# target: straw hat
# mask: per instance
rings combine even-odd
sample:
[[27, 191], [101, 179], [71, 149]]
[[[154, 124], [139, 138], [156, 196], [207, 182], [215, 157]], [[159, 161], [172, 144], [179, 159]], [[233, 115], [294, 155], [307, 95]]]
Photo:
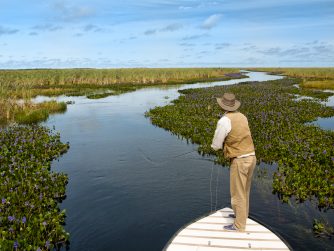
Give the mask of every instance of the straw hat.
[[223, 109], [227, 111], [233, 111], [237, 110], [240, 106], [241, 105], [240, 101], [239, 101], [235, 99], [235, 95], [231, 93], [224, 93], [223, 97], [221, 98], [217, 98], [217, 101], [218, 103], [222, 108]]

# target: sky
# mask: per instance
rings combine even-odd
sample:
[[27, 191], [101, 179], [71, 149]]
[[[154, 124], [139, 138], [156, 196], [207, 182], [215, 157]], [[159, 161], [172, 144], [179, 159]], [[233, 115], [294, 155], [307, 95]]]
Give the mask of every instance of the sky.
[[108, 68], [141, 67], [329, 67], [334, 66], [334, 0], [218, 0], [214, 1], [182, 0], [93, 0], [0, 0], [0, 69], [38, 68]]

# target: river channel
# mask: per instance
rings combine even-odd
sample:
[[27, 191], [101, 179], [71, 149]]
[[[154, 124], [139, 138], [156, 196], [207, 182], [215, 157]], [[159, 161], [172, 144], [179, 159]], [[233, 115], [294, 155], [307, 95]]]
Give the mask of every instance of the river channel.
[[[179, 96], [178, 90], [182, 89], [233, 84], [248, 81], [262, 81], [283, 78], [259, 72], [248, 72], [248, 78], [210, 83], [146, 88], [116, 96], [95, 100], [90, 100], [84, 97], [59, 97], [58, 100], [75, 101], [74, 105], [69, 105], [66, 113], [52, 116], [43, 124], [60, 132], [62, 141], [71, 143], [69, 151], [58, 160], [52, 163], [52, 171], [68, 173], [67, 197], [61, 204], [61, 208], [66, 210], [66, 229], [70, 234], [70, 251], [95, 251], [104, 250], [127, 251], [136, 250], [140, 251], [161, 250], [175, 232], [184, 225], [214, 209], [229, 206], [229, 168], [213, 164], [213, 157], [203, 157], [196, 152], [197, 145], [190, 144], [167, 131], [152, 125], [144, 113], [153, 107], [166, 105]], [[296, 250], [333, 250], [334, 244], [333, 240], [315, 238], [312, 233], [313, 218], [323, 219], [334, 225], [334, 211], [319, 212], [311, 202], [300, 204], [282, 204], [271, 191], [272, 173], [276, 165], [260, 164], [254, 176], [251, 196], [250, 215], [270, 226], [272, 230], [279, 234]]]

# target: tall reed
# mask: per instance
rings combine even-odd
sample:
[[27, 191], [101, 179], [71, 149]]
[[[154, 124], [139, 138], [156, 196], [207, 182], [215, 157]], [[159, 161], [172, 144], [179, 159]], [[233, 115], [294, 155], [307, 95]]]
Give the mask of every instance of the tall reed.
[[265, 71], [275, 73], [280, 73], [287, 76], [294, 77], [302, 78], [310, 80], [334, 80], [334, 68], [332, 67], [328, 67], [326, 68], [249, 68], [250, 70]]
[[84, 95], [93, 98], [99, 98], [107, 95], [103, 90], [96, 94], [96, 88], [107, 90], [111, 89], [108, 95], [115, 95], [125, 92], [135, 90], [136, 86], [158, 84], [181, 83], [232, 78], [226, 74], [236, 73], [240, 70], [231, 68], [150, 68], [134, 68], [130, 69], [47, 69], [25, 70], [0, 70], [0, 123], [16, 120], [23, 121], [31, 121], [32, 118], [46, 118], [49, 112], [53, 112], [50, 107], [46, 108], [41, 105], [35, 105], [31, 104], [30, 99], [38, 95], [55, 96], [63, 94], [72, 95]]

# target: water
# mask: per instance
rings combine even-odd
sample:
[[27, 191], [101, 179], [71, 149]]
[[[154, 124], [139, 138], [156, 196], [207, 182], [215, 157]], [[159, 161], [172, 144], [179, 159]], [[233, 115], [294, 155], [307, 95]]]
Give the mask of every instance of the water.
[[[196, 151], [197, 146], [180, 139], [163, 129], [153, 126], [148, 119], [144, 117], [144, 113], [151, 108], [167, 104], [179, 96], [178, 89], [230, 84], [247, 81], [262, 81], [282, 78], [258, 72], [246, 73], [250, 78], [236, 80], [159, 88], [147, 88], [117, 96], [112, 96], [97, 100], [90, 100], [83, 97], [61, 97], [57, 99], [66, 101], [71, 100], [75, 101], [75, 105], [69, 105], [66, 113], [52, 116], [45, 124], [59, 131], [64, 142], [70, 142], [70, 151], [52, 164], [52, 170], [68, 173], [69, 177], [67, 188], [67, 197], [60, 206], [67, 210], [66, 229], [70, 234], [70, 251], [97, 250], [161, 250], [173, 234], [182, 226], [214, 209], [229, 206], [229, 172], [227, 168], [212, 164], [212, 158], [200, 156]], [[270, 226], [287, 240], [295, 250], [324, 250], [333, 248], [333, 241], [316, 239], [311, 232], [313, 218], [323, 217], [333, 224], [334, 220], [333, 212], [319, 213], [310, 202], [299, 205], [281, 204], [277, 197], [271, 193], [271, 174], [276, 167], [261, 164], [257, 170], [267, 170], [268, 174], [261, 178], [255, 176], [252, 189], [250, 210], [252, 216]], [[213, 178], [210, 183], [211, 174]]]
[[319, 118], [315, 121], [311, 123], [315, 125], [316, 125], [322, 128], [323, 129], [328, 130], [332, 130], [333, 132], [334, 128], [334, 117], [329, 117], [327, 118]]
[[[326, 130], [334, 130], [334, 117], [322, 118], [321, 117], [316, 120], [310, 123], [311, 124], [316, 125]], [[327, 101], [322, 101], [321, 103], [327, 106], [332, 107], [334, 108], [334, 95], [332, 96], [330, 96]], [[313, 98], [308, 96], [294, 95], [296, 101], [307, 99], [311, 99], [309, 100], [315, 99]], [[320, 91], [334, 93], [334, 91], [333, 90], [329, 90], [325, 89], [327, 90], [318, 90]], [[299, 85], [293, 85], [297, 88], [299, 88]]]
[[[320, 118], [316, 121], [314, 123], [318, 125], [322, 128], [328, 130], [334, 130], [334, 117], [330, 117], [328, 118]], [[334, 110], [334, 95], [328, 98], [328, 101], [324, 102], [323, 103], [327, 106], [329, 106], [333, 108]], [[334, 93], [334, 91], [332, 90], [326, 90], [324, 91]]]

